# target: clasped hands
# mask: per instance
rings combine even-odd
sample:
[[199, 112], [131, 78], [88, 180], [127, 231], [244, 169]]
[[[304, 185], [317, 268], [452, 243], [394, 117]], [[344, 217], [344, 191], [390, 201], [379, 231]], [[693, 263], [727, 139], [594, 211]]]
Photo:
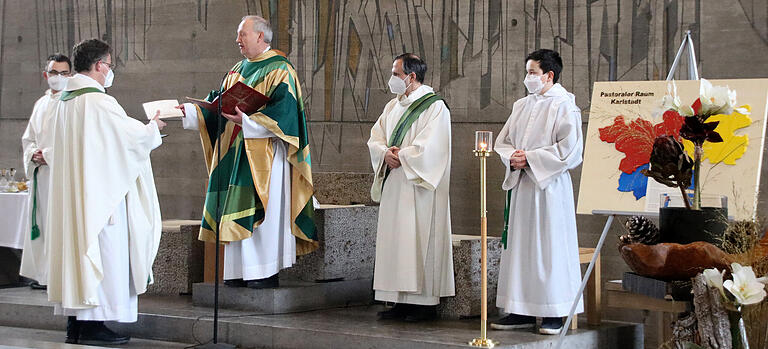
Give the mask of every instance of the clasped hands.
[[47, 165], [47, 163], [44, 158], [42, 152], [42, 150], [38, 149], [33, 153], [31, 161], [32, 160], [35, 164], [40, 165]]
[[399, 153], [400, 149], [395, 146], [391, 146], [393, 147], [388, 148], [384, 156], [384, 160], [387, 165], [388, 165], [390, 169], [395, 169], [400, 167], [401, 165], [399, 158]]
[[522, 150], [516, 150], [512, 155], [510, 158], [510, 164], [514, 169], [519, 170], [524, 168], [528, 165], [526, 155], [524, 151]]

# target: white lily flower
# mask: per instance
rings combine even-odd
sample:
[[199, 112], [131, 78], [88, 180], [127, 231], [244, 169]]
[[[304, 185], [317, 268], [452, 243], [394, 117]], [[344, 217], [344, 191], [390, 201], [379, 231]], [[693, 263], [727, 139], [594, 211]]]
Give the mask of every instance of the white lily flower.
[[737, 263], [731, 264], [733, 280], [727, 280], [723, 283], [723, 287], [731, 293], [739, 304], [744, 305], [755, 304], [760, 302], [766, 297], [765, 284], [758, 281], [751, 267], [745, 267]]
[[707, 115], [724, 114], [728, 115], [732, 113], [731, 93], [727, 87], [721, 86], [713, 86], [707, 79], [702, 79], [700, 85], [700, 96], [701, 108], [699, 112], [700, 115]]
[[768, 275], [766, 276], [762, 276], [764, 277], [757, 278], [757, 281], [762, 283], [768, 285]]
[[695, 111], [693, 109], [690, 105], [682, 105], [678, 111], [678, 113], [682, 116], [691, 116], [695, 115]]
[[662, 99], [662, 108], [661, 113], [662, 113], [668, 110], [673, 110], [677, 112], [682, 116], [690, 116], [694, 115], [693, 109], [688, 105], [683, 105], [683, 104], [680, 98], [677, 94], [677, 88], [674, 80], [667, 84], [667, 93]]
[[715, 268], [709, 269], [704, 269], [703, 274], [708, 285], [708, 286], [713, 287], [719, 289], [722, 293], [723, 289], [723, 277], [725, 270], [722, 271], [722, 272]]

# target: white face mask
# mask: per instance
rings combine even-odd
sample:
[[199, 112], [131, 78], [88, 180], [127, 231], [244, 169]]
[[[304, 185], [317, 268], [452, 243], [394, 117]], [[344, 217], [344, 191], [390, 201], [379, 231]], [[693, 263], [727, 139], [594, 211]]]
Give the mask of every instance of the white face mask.
[[390, 91], [395, 94], [400, 95], [405, 94], [406, 91], [408, 87], [403, 79], [401, 79], [393, 75], [390, 78], [388, 83]]
[[51, 90], [57, 91], [61, 91], [65, 89], [68, 81], [68, 78], [62, 75], [49, 75], [47, 79], [47, 82]]
[[105, 78], [105, 81], [103, 86], [104, 88], [108, 88], [112, 86], [114, 78], [114, 74], [112, 70], [110, 68]]
[[544, 86], [544, 82], [541, 81], [541, 76], [528, 74], [524, 80], [524, 84], [526, 87], [529, 93], [534, 94], [540, 92]]

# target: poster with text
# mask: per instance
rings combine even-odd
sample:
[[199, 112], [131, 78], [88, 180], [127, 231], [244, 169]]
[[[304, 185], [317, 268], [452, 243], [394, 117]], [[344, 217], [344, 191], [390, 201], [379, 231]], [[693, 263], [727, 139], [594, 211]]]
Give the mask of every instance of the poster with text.
[[[680, 105], [695, 107], [700, 95], [701, 82], [694, 80], [681, 81], [595, 82], [592, 98], [585, 144], [584, 160], [581, 176], [577, 212], [590, 215], [594, 211], [625, 212], [657, 212], [663, 197], [674, 196], [683, 197], [679, 189], [665, 186], [644, 175], [641, 170], [648, 169], [654, 141], [660, 135], [671, 135], [682, 141], [686, 152], [693, 158], [693, 143], [679, 137], [685, 115], [662, 108], [664, 96], [676, 93]], [[708, 80], [714, 87], [723, 86], [735, 91], [737, 110], [727, 115], [719, 113], [708, 118], [705, 123], [718, 121], [715, 132], [719, 133], [724, 142], [704, 142], [701, 170], [702, 206], [721, 201], [721, 197], [726, 196], [729, 215], [737, 219], [751, 219], [756, 213], [768, 102], [768, 79], [735, 79], [731, 80]]]

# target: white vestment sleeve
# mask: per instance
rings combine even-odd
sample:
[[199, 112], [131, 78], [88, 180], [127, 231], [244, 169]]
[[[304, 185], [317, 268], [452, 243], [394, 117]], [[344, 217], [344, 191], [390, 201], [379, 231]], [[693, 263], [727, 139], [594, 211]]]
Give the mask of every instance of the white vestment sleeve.
[[31, 118], [22, 137], [23, 153], [24, 168], [25, 172], [27, 178], [32, 179], [33, 174], [34, 170], [37, 166], [32, 160], [33, 154], [37, 151], [38, 147], [37, 148], [36, 132], [33, 125]]
[[387, 143], [386, 127], [385, 123], [390, 105], [387, 105], [375, 124], [372, 127], [370, 133], [370, 137], [367, 143], [373, 169], [375, 175], [382, 171], [382, 167], [384, 164], [384, 156], [388, 148]]
[[268, 138], [277, 137], [274, 133], [263, 126], [257, 122], [253, 120], [248, 117], [244, 117], [242, 121], [242, 125], [243, 135], [245, 139], [252, 138]]
[[182, 117], [182, 125], [184, 129], [189, 130], [199, 130], [198, 114], [197, 116], [198, 111], [195, 105], [191, 103], [183, 103], [184, 111], [184, 117]]
[[529, 173], [540, 189], [545, 189], [553, 179], [557, 178], [561, 174], [568, 170], [576, 167], [581, 163], [583, 146], [581, 124], [582, 126], [580, 111], [574, 109], [567, 105], [569, 103], [563, 103], [562, 107], [557, 112], [558, 114], [555, 122], [554, 135], [556, 140], [555, 144], [531, 150], [526, 150], [526, 157], [530, 169]]
[[[428, 123], [418, 133], [408, 146], [401, 148], [398, 154], [399, 159], [407, 179], [428, 190], [435, 190], [442, 179], [450, 160], [451, 138], [450, 112], [442, 101], [438, 101], [428, 108], [420, 118], [429, 117]], [[416, 124], [410, 129], [415, 131]]]
[[497, 137], [496, 141], [494, 145], [494, 149], [499, 155], [502, 163], [506, 169], [505, 177], [502, 186], [502, 190], [509, 190], [514, 187], [519, 177], [519, 171], [514, 169], [510, 164], [510, 159], [512, 155], [517, 149], [509, 138], [509, 130], [514, 122], [513, 117], [516, 114], [514, 108], [513, 111]]
[[159, 128], [155, 120], [151, 120], [147, 125], [147, 129], [150, 134], [149, 139], [150, 145], [150, 149], [154, 150], [162, 144], [162, 139]]
[[44, 161], [45, 159], [46, 164], [50, 165], [53, 161], [53, 151], [51, 147], [45, 147], [42, 149], [42, 154]]

